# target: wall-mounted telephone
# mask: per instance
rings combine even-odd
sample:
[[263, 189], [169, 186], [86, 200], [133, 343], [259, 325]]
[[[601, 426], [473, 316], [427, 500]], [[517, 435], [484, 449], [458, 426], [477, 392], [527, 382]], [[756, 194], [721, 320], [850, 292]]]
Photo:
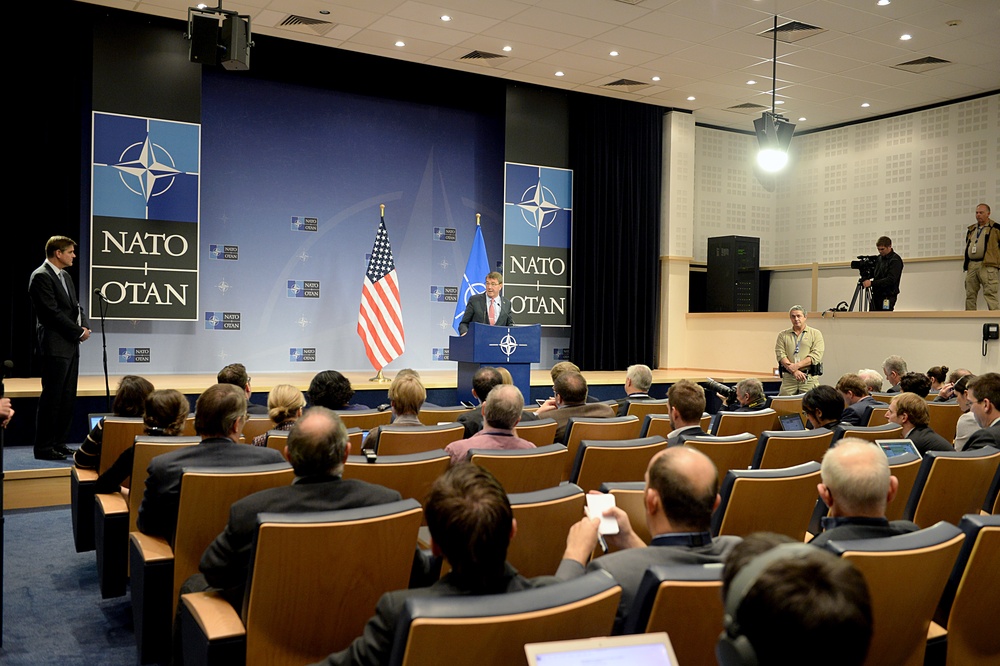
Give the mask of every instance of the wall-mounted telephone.
[[1000, 339], [1000, 324], [994, 323], [985, 323], [983, 326], [983, 342], [982, 353], [984, 357], [987, 356], [987, 342], [990, 340], [995, 340]]

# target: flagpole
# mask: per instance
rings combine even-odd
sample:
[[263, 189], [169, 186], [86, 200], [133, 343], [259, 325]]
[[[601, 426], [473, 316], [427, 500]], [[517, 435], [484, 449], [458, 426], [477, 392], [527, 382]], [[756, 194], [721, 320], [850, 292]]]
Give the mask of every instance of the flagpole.
[[[381, 367], [377, 372], [376, 376], [369, 379], [369, 382], [376, 383], [388, 383], [391, 381], [383, 375]], [[385, 204], [380, 204], [380, 218], [383, 223], [384, 221], [384, 216]]]

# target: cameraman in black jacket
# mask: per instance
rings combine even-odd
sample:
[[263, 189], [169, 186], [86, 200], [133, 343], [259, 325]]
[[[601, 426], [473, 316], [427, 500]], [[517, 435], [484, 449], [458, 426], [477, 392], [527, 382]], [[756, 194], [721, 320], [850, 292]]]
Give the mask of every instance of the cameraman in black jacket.
[[899, 287], [903, 265], [903, 261], [899, 255], [893, 251], [890, 237], [882, 236], [876, 242], [878, 254], [873, 278], [864, 280], [863, 287], [872, 287], [872, 294], [871, 311], [893, 311], [899, 292]]

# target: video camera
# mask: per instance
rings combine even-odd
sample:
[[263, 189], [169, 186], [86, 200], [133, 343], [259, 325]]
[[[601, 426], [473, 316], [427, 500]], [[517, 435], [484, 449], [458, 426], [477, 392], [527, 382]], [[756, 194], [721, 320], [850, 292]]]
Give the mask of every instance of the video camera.
[[876, 268], [879, 255], [858, 255], [856, 261], [852, 261], [850, 265], [851, 269], [857, 269], [860, 273], [861, 281], [873, 279], [875, 275]]

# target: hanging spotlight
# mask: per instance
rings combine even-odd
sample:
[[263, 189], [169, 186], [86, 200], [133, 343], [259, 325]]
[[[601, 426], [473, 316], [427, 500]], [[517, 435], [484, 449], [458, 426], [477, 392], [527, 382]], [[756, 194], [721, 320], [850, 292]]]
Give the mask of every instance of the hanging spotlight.
[[772, 85], [772, 107], [770, 111], [765, 111], [760, 118], [754, 121], [754, 125], [759, 147], [757, 158], [758, 165], [767, 172], [775, 172], [781, 170], [787, 165], [788, 159], [787, 153], [794, 130], [795, 125], [791, 123], [783, 116], [776, 112], [776, 75], [778, 18], [775, 14], [773, 34]]

